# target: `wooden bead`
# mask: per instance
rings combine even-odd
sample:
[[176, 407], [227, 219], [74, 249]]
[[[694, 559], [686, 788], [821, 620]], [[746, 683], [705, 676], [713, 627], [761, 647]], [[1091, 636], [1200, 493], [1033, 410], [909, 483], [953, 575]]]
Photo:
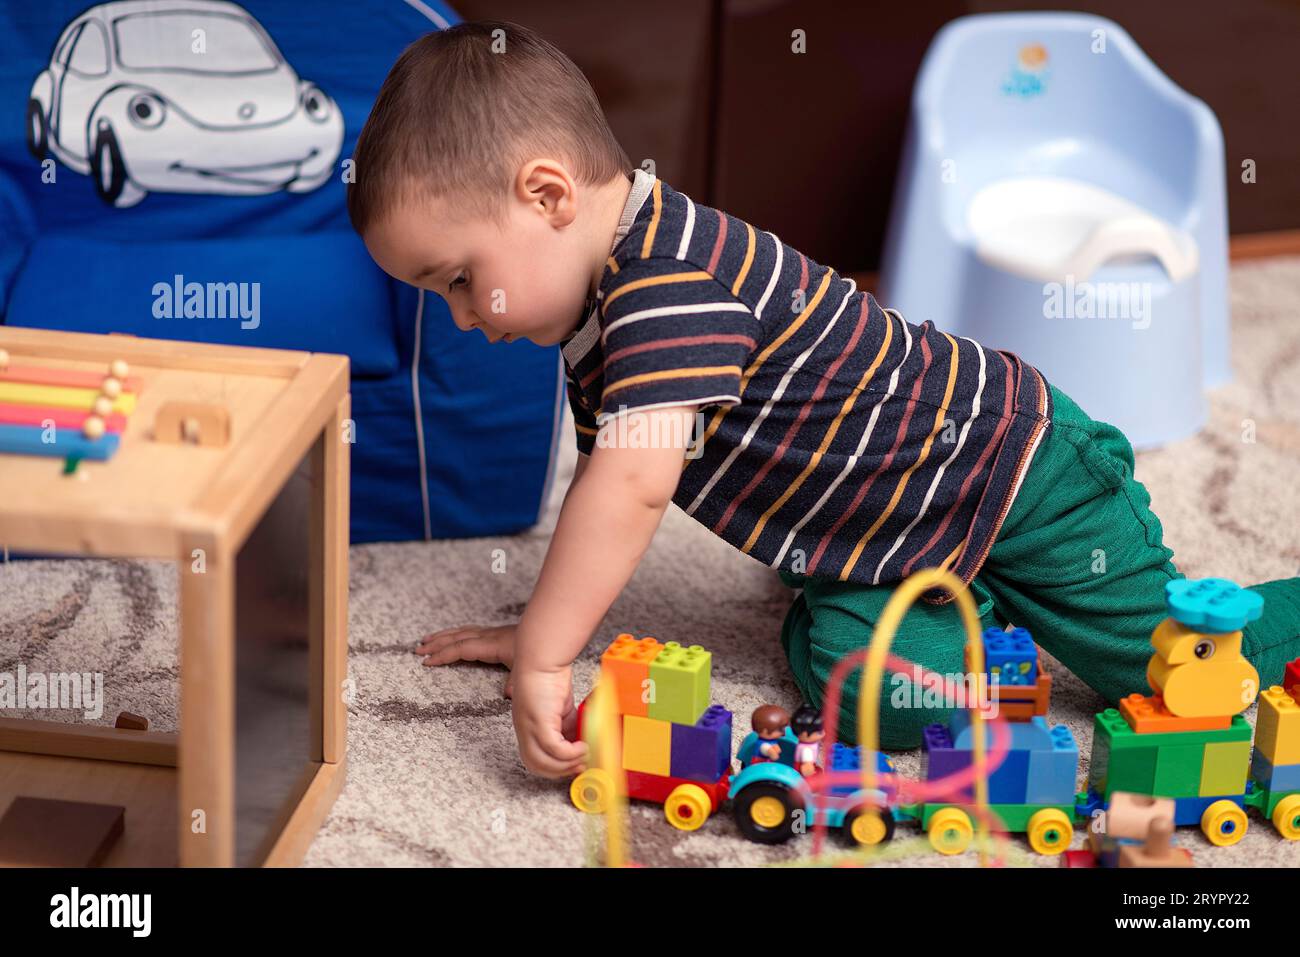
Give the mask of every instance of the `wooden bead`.
[[123, 359], [117, 359], [112, 362], [110, 366], [110, 375], [119, 380], [124, 380], [127, 376], [129, 372], [129, 366]]
[[194, 417], [185, 417], [181, 423], [181, 433], [185, 441], [198, 444], [201, 435], [201, 429], [199, 420]]
[[115, 378], [109, 377], [104, 380], [101, 386], [101, 393], [111, 398], [117, 398], [121, 392], [121, 381]]
[[97, 416], [91, 415], [86, 418], [83, 425], [83, 434], [88, 438], [93, 439], [97, 439], [103, 436], [105, 432], [105, 424], [103, 419]]
[[93, 411], [95, 415], [102, 417], [106, 417], [112, 412], [113, 406], [113, 400], [105, 395], [100, 395], [95, 400], [93, 406]]
[[7, 351], [3, 349], [0, 349], [0, 371], [7, 369], [9, 362], [9, 355]]

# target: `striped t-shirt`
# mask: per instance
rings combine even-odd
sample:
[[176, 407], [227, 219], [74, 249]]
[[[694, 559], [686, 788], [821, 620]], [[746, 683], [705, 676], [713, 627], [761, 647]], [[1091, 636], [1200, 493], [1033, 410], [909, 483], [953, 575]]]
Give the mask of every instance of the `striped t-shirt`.
[[929, 322], [912, 324], [836, 273], [739, 219], [700, 205], [639, 169], [591, 312], [562, 346], [580, 452], [591, 454], [603, 416], [658, 407], [699, 405], [704, 440], [686, 460], [673, 501], [715, 534], [767, 565], [804, 575], [870, 584], [896, 583], [920, 568], [941, 565], [969, 584], [988, 553], [1051, 417], [1050, 391], [1043, 375], [1013, 354], [940, 332]]

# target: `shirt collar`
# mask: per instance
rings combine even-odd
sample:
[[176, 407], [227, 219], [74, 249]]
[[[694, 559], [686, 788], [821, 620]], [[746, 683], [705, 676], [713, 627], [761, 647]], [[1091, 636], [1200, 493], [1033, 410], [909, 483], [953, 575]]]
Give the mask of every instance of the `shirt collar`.
[[[611, 244], [611, 255], [627, 235], [641, 208], [653, 189], [657, 177], [638, 167], [633, 172], [632, 185]], [[600, 338], [598, 311], [598, 300], [589, 300], [584, 307], [586, 318], [576, 332], [560, 344], [565, 358], [571, 368], [575, 368]]]

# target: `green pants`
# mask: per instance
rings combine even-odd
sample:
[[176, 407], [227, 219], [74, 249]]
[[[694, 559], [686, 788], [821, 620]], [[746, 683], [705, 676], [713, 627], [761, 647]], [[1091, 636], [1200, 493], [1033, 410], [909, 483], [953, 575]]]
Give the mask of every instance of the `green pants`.
[[[970, 590], [984, 627], [1027, 627], [1036, 642], [1112, 703], [1132, 692], [1151, 694], [1146, 677], [1151, 632], [1165, 616], [1164, 584], [1182, 576], [1173, 565], [1147, 491], [1135, 478], [1132, 446], [1116, 427], [1092, 420], [1067, 396], [1053, 388], [1054, 424], [1037, 452], [1005, 522]], [[832, 669], [843, 656], [866, 645], [893, 589], [781, 573], [787, 585], [802, 589], [786, 616], [781, 637], [796, 682], [807, 701], [820, 706]], [[1300, 577], [1250, 586], [1265, 598], [1262, 618], [1244, 628], [1243, 652], [1258, 670], [1263, 687], [1280, 682], [1285, 664], [1300, 655]], [[891, 646], [895, 654], [943, 674], [963, 674], [963, 633], [955, 604], [937, 606], [918, 600], [907, 613]], [[886, 673], [880, 712], [881, 747], [902, 749], [919, 746], [923, 727], [946, 717], [948, 711], [914, 706], [919, 695], [901, 677]], [[838, 738], [855, 741], [860, 668], [843, 689]]]

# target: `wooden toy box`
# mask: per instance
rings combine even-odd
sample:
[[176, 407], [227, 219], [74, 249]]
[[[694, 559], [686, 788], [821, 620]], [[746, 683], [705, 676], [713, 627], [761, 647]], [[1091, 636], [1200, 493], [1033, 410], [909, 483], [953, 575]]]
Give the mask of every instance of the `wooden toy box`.
[[[0, 545], [12, 552], [174, 560], [179, 581], [179, 732], [165, 733], [24, 717], [0, 717], [0, 815], [19, 794], [125, 806], [125, 833], [104, 862], [109, 866], [238, 866], [295, 864], [301, 859], [344, 782], [346, 737], [348, 479], [350, 431], [347, 357], [296, 352], [0, 327], [0, 346], [11, 364], [103, 372], [114, 360], [125, 360], [141, 388], [115, 453], [107, 462], [83, 461], [68, 475], [60, 458], [0, 453]], [[224, 409], [230, 432], [223, 445], [160, 440], [152, 433], [163, 406], [177, 401]], [[0, 623], [4, 620], [4, 566], [0, 566]], [[111, 690], [106, 690], [106, 721], [113, 719]]]

